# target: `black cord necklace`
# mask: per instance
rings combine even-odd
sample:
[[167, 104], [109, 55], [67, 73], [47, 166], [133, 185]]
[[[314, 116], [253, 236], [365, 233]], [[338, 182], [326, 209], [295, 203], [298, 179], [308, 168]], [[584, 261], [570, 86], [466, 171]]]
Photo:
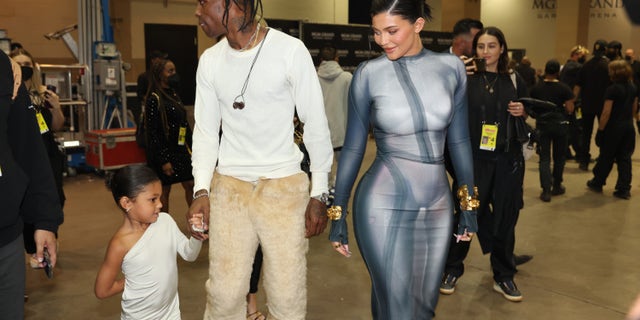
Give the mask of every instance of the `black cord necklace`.
[[240, 94], [234, 98], [234, 101], [232, 105], [233, 108], [242, 110], [245, 106], [245, 102], [244, 95], [246, 91], [251, 73], [263, 46], [266, 41], [266, 37], [268, 33], [269, 29], [267, 28], [265, 32], [265, 35], [253, 60], [249, 71], [245, 80]]
[[486, 75], [486, 73], [484, 73], [482, 74], [485, 81], [485, 89], [491, 94], [495, 93], [494, 92], [494, 86], [497, 81], [498, 77], [499, 78], [497, 74], [493, 81], [490, 82], [487, 78]]

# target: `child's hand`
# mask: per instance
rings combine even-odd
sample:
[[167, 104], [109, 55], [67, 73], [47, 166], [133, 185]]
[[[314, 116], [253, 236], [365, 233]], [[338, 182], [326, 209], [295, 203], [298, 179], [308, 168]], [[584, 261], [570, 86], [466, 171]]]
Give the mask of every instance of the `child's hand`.
[[208, 226], [205, 224], [204, 219], [204, 214], [200, 213], [197, 213], [192, 215], [192, 216], [188, 221], [194, 231], [201, 233], [205, 233], [208, 229]]

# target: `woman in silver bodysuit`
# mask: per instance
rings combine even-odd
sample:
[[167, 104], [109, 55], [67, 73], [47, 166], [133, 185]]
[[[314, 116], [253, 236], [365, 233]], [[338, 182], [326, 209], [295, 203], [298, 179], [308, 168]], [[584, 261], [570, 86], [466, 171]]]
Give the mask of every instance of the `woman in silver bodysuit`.
[[444, 165], [443, 152], [446, 138], [461, 187], [460, 194], [463, 211], [457, 231], [459, 240], [469, 240], [477, 228], [475, 213], [477, 202], [473, 197], [473, 170], [467, 120], [466, 73], [462, 61], [454, 55], [437, 53], [424, 49], [419, 34], [430, 15], [430, 7], [422, 0], [373, 0], [371, 10], [374, 39], [386, 53], [375, 59], [362, 63], [355, 72], [350, 89], [347, 131], [337, 173], [335, 201], [328, 213], [332, 220], [330, 239], [336, 251], [349, 257], [346, 217], [346, 209], [353, 184], [361, 165], [367, 142], [368, 130], [371, 123], [378, 151], [375, 160], [358, 184], [353, 203], [353, 220], [356, 239], [370, 274], [372, 285], [372, 314], [374, 319], [429, 319], [433, 318], [438, 296], [438, 289], [443, 270], [453, 218], [453, 204]]

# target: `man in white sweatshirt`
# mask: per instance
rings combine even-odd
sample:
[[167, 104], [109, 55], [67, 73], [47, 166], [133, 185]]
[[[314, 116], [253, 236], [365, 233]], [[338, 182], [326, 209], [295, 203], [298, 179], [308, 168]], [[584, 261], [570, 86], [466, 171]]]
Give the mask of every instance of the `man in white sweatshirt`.
[[[320, 49], [319, 57], [321, 62], [317, 71], [321, 87], [324, 100], [325, 112], [327, 117], [336, 164], [338, 162], [340, 153], [344, 142], [347, 120], [348, 95], [352, 74], [342, 69], [338, 62], [339, 58], [337, 50], [334, 46], [327, 44]], [[331, 177], [331, 185], [335, 180], [335, 171], [333, 171]]]
[[[189, 215], [201, 213], [205, 216], [204, 224], [190, 227], [193, 237], [207, 238], [202, 229], [209, 229], [209, 277], [206, 283], [207, 297], [204, 319], [247, 319], [245, 298], [249, 290], [249, 281], [256, 249], [260, 243], [264, 255], [263, 276], [269, 314], [267, 319], [304, 320], [306, 313], [306, 255], [309, 237], [322, 233], [327, 224], [326, 205], [328, 179], [333, 157], [329, 131], [322, 101], [322, 93], [311, 57], [301, 41], [277, 30], [259, 25], [262, 14], [262, 0], [200, 0], [197, 5], [195, 14], [204, 33], [211, 38], [225, 37], [201, 55], [196, 76], [195, 122], [192, 157], [195, 192]], [[294, 142], [294, 110], [305, 125], [304, 139], [310, 158], [311, 183], [300, 167], [303, 154]]]

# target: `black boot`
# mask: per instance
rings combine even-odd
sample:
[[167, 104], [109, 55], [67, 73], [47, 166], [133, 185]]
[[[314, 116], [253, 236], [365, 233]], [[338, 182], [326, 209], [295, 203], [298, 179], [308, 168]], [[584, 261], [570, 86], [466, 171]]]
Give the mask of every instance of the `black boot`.
[[562, 185], [553, 186], [553, 187], [551, 191], [551, 195], [555, 196], [564, 194], [566, 191], [565, 187]]
[[543, 190], [540, 196], [540, 199], [545, 202], [550, 202], [551, 200], [551, 191], [548, 189], [543, 189]]

